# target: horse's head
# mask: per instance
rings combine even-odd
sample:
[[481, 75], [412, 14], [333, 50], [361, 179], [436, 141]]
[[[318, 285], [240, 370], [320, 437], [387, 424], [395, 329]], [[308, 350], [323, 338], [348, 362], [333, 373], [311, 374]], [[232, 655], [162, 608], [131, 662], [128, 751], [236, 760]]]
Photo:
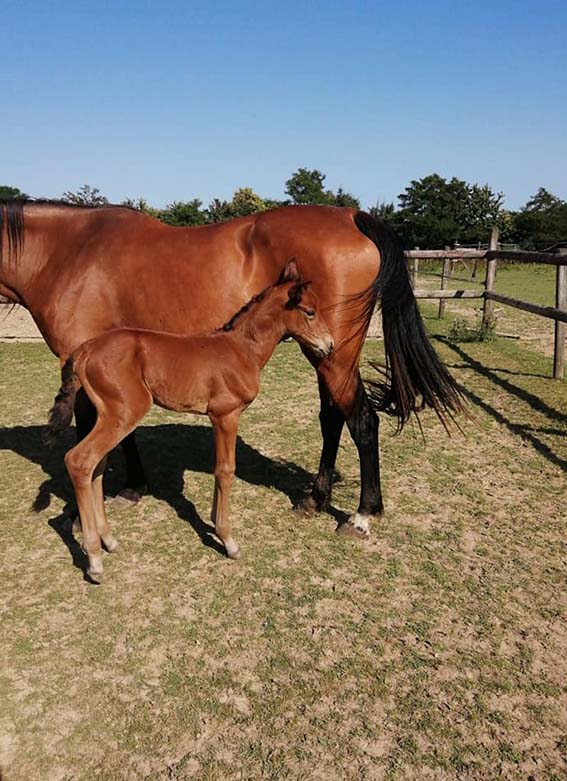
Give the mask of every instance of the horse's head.
[[303, 280], [296, 261], [292, 259], [287, 262], [278, 281], [278, 285], [285, 285], [287, 289], [287, 299], [284, 305], [284, 321], [287, 333], [320, 358], [328, 357], [332, 354], [334, 347], [333, 338], [324, 319], [320, 313], [318, 298], [311, 286], [311, 282]]

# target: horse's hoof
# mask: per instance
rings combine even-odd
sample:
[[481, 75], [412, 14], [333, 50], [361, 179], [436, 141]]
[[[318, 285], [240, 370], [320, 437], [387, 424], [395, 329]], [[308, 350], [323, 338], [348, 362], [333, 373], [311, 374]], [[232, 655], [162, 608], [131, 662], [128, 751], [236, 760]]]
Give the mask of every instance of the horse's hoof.
[[310, 494], [299, 501], [293, 508], [295, 512], [304, 517], [312, 517], [325, 509], [325, 504], [318, 501]]
[[336, 533], [341, 535], [348, 536], [361, 540], [368, 540], [370, 537], [370, 531], [368, 517], [357, 513], [344, 522], [339, 524], [336, 530]]
[[134, 506], [141, 500], [142, 494], [135, 490], [134, 489], [126, 488], [119, 493], [112, 502], [111, 505], [113, 509], [121, 509]]
[[112, 553], [116, 551], [119, 547], [118, 541], [113, 537], [107, 537], [105, 540], [103, 537], [102, 541], [107, 552]]

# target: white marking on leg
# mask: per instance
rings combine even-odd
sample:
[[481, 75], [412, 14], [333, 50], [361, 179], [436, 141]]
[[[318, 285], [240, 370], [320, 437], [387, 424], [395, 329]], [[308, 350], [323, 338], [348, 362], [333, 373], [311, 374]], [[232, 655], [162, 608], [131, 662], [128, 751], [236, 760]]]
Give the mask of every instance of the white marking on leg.
[[349, 522], [354, 528], [366, 535], [369, 535], [370, 531], [369, 517], [361, 514], [357, 512], [349, 518]]
[[236, 559], [240, 558], [240, 552], [239, 547], [232, 537], [228, 537], [224, 542], [225, 547], [228, 557], [232, 559]]

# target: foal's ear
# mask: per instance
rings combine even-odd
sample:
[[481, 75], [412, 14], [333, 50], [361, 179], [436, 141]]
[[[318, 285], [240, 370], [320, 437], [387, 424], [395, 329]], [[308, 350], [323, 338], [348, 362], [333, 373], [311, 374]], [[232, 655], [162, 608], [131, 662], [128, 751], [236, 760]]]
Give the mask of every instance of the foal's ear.
[[298, 307], [301, 302], [303, 293], [311, 283], [309, 280], [308, 282], [300, 283], [293, 285], [290, 289], [288, 293], [288, 301], [286, 304], [286, 309], [292, 309]]
[[300, 278], [300, 274], [298, 268], [295, 258], [290, 258], [286, 263], [283, 269], [277, 282], [278, 285], [283, 284], [287, 282], [299, 282]]

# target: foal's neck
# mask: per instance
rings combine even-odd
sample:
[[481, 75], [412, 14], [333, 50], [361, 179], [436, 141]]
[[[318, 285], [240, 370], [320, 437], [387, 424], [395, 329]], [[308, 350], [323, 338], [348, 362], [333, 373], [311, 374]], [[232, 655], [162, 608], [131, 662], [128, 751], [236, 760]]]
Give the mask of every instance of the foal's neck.
[[283, 320], [283, 301], [278, 299], [282, 298], [270, 291], [264, 299], [254, 305], [252, 309], [244, 315], [234, 328], [234, 336], [245, 350], [250, 357], [254, 358], [260, 371], [268, 361], [285, 332], [285, 326]]

